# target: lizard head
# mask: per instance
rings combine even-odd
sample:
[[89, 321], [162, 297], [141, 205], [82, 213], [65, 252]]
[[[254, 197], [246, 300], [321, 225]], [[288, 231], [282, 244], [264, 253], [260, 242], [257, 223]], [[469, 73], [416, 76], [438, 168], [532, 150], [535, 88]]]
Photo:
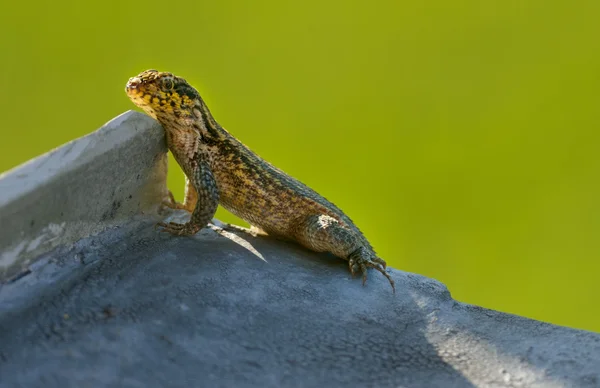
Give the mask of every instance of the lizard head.
[[126, 86], [126, 92], [129, 98], [149, 115], [163, 123], [167, 122], [169, 123], [186, 120], [199, 115], [204, 105], [199, 94], [193, 87], [189, 85], [185, 79], [175, 76], [171, 73], [154, 70], [146, 70], [138, 75], [129, 79]]

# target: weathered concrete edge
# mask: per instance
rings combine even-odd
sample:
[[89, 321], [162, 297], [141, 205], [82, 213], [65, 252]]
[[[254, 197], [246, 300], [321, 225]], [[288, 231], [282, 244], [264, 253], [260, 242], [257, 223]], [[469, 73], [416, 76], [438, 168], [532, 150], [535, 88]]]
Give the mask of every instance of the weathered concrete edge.
[[23, 272], [39, 256], [61, 245], [69, 245], [82, 238], [96, 234], [110, 227], [117, 226], [140, 214], [156, 214], [161, 201], [166, 194], [167, 152], [163, 129], [155, 120], [139, 112], [129, 111], [118, 116], [93, 133], [72, 141], [0, 175], [0, 216], [3, 226], [0, 236], [0, 282], [11, 279]]

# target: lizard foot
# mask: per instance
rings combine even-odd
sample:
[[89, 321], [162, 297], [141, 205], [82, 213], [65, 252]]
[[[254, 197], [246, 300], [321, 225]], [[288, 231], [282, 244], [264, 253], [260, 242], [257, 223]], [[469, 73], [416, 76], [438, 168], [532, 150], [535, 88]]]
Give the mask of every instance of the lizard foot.
[[387, 264], [384, 260], [378, 257], [367, 254], [363, 248], [361, 248], [350, 254], [348, 258], [350, 271], [353, 277], [357, 273], [362, 273], [362, 283], [365, 284], [367, 279], [367, 269], [372, 268], [378, 271], [387, 278], [395, 294], [395, 283], [391, 276], [386, 271]]
[[175, 235], [187, 235], [187, 236], [196, 234], [202, 227], [196, 225], [189, 222], [184, 224], [172, 222], [167, 223], [161, 222], [157, 224], [157, 227], [163, 227], [162, 231], [168, 232]]
[[176, 201], [174, 196], [170, 190], [168, 190], [168, 196], [162, 200], [162, 206], [173, 209], [177, 209], [177, 210], [181, 209], [185, 209], [187, 210], [183, 203], [178, 202]]

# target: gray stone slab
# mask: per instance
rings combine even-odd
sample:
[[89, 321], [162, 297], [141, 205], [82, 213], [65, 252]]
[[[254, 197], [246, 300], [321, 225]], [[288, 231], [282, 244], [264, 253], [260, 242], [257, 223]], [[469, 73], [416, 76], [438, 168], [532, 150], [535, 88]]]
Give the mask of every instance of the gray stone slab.
[[2, 225], [0, 236], [0, 282], [21, 273], [39, 255], [61, 245], [68, 244], [101, 231], [142, 213], [156, 213], [157, 205], [165, 194], [165, 180], [167, 168], [166, 147], [162, 127], [151, 118], [138, 112], [129, 111], [117, 117], [95, 132], [66, 144], [23, 165], [0, 175], [0, 218]]
[[[295, 244], [206, 229], [192, 237], [175, 237], [155, 229], [157, 209], [165, 193], [166, 160], [162, 130], [154, 121], [139, 113], [126, 113], [89, 137], [79, 140], [0, 177], [0, 216], [5, 227], [0, 236], [0, 250], [3, 278], [0, 282], [0, 387], [138, 387], [171, 386], [252, 387], [348, 387], [600, 387], [600, 334], [562, 327], [456, 302], [442, 283], [417, 275], [391, 269], [398, 291], [393, 295], [386, 279], [373, 271], [365, 288], [348, 274], [347, 263], [329, 255], [310, 252]], [[168, 216], [182, 221], [189, 215], [178, 211]]]

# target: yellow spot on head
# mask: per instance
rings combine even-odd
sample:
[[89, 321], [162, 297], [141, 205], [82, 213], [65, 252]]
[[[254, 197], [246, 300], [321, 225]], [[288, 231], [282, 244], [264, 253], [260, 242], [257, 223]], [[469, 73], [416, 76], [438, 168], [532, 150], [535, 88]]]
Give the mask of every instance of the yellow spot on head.
[[[193, 116], [192, 112], [197, 104], [197, 102], [193, 96], [198, 94], [183, 78], [175, 76], [171, 73], [152, 70], [147, 70], [134, 77], [130, 78], [126, 86], [126, 92], [130, 99], [139, 107], [155, 118], [158, 116], [159, 120], [170, 117], [169, 121], [182, 119]], [[192, 93], [191, 98], [187, 93]], [[183, 94], [181, 90], [185, 91]]]

